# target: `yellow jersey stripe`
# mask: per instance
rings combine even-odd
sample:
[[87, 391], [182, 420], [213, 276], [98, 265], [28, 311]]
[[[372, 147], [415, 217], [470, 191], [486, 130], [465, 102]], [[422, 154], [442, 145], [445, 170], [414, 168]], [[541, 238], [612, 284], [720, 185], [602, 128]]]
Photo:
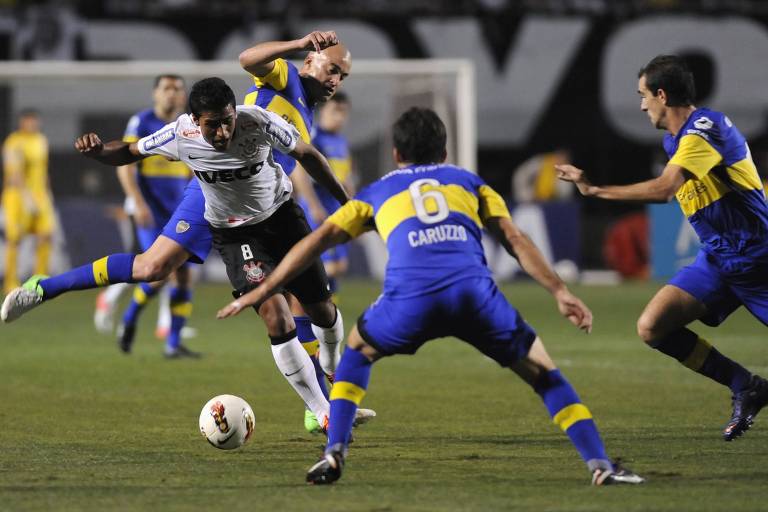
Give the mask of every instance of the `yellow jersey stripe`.
[[136, 142], [141, 139], [138, 136], [134, 135], [127, 135], [123, 137], [122, 141], [128, 143], [132, 143]]
[[[376, 214], [376, 223], [378, 231], [382, 238], [386, 242], [390, 233], [405, 220], [417, 216], [410, 191], [406, 190], [392, 196], [383, 203]], [[479, 227], [483, 227], [478, 213], [479, 203], [478, 196], [458, 185], [452, 184], [435, 186], [427, 184], [420, 188], [422, 192], [433, 190], [439, 191], [446, 199], [449, 209], [454, 212], [458, 212], [467, 216], [476, 223]], [[425, 203], [426, 213], [433, 213], [437, 211], [437, 205], [430, 197]]]
[[269, 111], [279, 115], [285, 120], [298, 129], [302, 139], [305, 143], [310, 143], [310, 138], [309, 131], [300, 112], [287, 100], [281, 96], [276, 94], [272, 99], [266, 109]]
[[140, 175], [148, 177], [166, 177], [191, 178], [191, 172], [184, 162], [176, 161], [170, 161], [160, 155], [156, 155], [147, 158], [140, 162]]
[[669, 163], [681, 166], [701, 180], [710, 170], [722, 162], [722, 156], [716, 149], [700, 136], [694, 135], [685, 135], [680, 140], [678, 148]]
[[366, 393], [366, 390], [350, 382], [338, 381], [333, 384], [330, 395], [330, 400], [345, 400], [350, 401], [359, 406]]
[[556, 424], [564, 431], [565, 431], [576, 422], [593, 418], [589, 409], [584, 404], [578, 403], [567, 406], [554, 415], [553, 422]]
[[349, 201], [340, 208], [326, 220], [338, 226], [354, 238], [360, 235], [366, 231], [365, 224], [369, 219], [373, 217], [373, 206], [357, 199], [354, 199]]
[[701, 368], [710, 352], [712, 347], [709, 342], [699, 337], [692, 351], [682, 363], [685, 366], [697, 372]]
[[244, 100], [244, 104], [247, 105], [256, 105], [259, 90], [248, 93], [245, 97]]
[[754, 163], [750, 156], [727, 167], [726, 171], [729, 177], [736, 187], [745, 190], [758, 190], [763, 188], [761, 180]]
[[265, 85], [269, 85], [278, 91], [283, 89], [287, 86], [288, 76], [288, 64], [286, 60], [282, 59], [276, 59], [274, 62], [274, 67], [267, 75], [260, 77], [253, 76], [254, 83], [258, 87], [262, 87]]
[[480, 206], [480, 215], [483, 221], [484, 221], [492, 217], [501, 217], [512, 218], [505, 201], [497, 192], [487, 185], [481, 185], [478, 190]]
[[108, 256], [107, 256], [95, 261], [92, 266], [93, 274], [94, 279], [97, 286], [105, 286], [109, 284], [107, 265]]
[[692, 179], [686, 180], [676, 193], [676, 197], [684, 214], [689, 217], [698, 211], [713, 203], [731, 191], [729, 187], [714, 173], [708, 173], [700, 179]]
[[339, 181], [343, 183], [347, 180], [350, 174], [351, 170], [351, 160], [348, 158], [328, 158], [328, 161], [332, 170]]

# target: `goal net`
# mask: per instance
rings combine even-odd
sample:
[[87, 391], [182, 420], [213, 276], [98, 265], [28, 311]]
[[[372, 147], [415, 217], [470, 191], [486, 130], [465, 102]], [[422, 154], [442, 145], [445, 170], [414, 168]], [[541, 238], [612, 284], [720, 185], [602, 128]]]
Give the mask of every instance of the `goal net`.
[[[72, 143], [78, 135], [92, 130], [106, 140], [120, 139], [130, 116], [139, 111], [151, 107], [153, 78], [160, 74], [171, 73], [183, 76], [188, 86], [205, 76], [219, 76], [229, 83], [240, 102], [251, 84], [250, 77], [233, 61], [202, 61], [48, 62], [0, 62], [0, 135], [4, 136], [14, 129], [17, 112], [32, 107], [40, 113], [43, 130], [50, 142], [49, 174], [64, 237], [59, 236], [61, 251], [74, 265], [123, 248], [111, 213], [117, 212], [122, 194], [115, 175], [106, 168], [77, 154]], [[393, 169], [390, 130], [397, 116], [411, 106], [431, 107], [441, 116], [447, 126], [449, 161], [476, 171], [476, 125], [474, 76], [472, 62], [464, 60], [367, 60], [355, 59], [350, 77], [342, 84], [353, 106], [345, 133], [349, 140], [359, 185], [364, 185]], [[381, 275], [384, 254], [379, 247], [371, 246], [364, 269], [376, 275]], [[56, 271], [68, 265], [68, 260], [59, 258], [52, 269]]]

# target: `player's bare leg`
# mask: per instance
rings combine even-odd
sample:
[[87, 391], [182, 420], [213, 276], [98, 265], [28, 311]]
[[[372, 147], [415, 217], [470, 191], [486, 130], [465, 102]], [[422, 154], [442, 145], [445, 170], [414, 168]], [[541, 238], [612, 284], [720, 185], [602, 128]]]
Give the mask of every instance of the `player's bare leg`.
[[755, 417], [768, 402], [768, 381], [751, 373], [739, 364], [723, 355], [708, 342], [686, 327], [690, 322], [703, 317], [708, 313], [707, 307], [689, 293], [675, 286], [665, 285], [657, 293], [648, 304], [638, 320], [637, 325], [638, 334], [646, 344], [675, 359], [690, 369], [728, 387], [732, 393], [732, 412], [731, 417], [723, 431], [723, 437], [727, 442], [740, 436], [751, 427]]

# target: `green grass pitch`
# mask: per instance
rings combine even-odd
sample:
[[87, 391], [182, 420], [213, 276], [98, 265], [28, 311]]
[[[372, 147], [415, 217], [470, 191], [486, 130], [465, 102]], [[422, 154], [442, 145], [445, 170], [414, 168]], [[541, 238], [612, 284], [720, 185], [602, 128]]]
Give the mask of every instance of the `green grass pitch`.
[[[199, 286], [191, 323], [200, 333], [189, 345], [206, 353], [200, 361], [163, 361], [162, 344], [151, 337], [156, 308], [149, 307], [131, 357], [118, 353], [113, 338], [96, 335], [90, 322], [95, 292], [72, 293], [42, 307], [12, 325], [0, 325], [0, 510], [223, 510], [324, 511], [530, 510], [535, 511], [766, 510], [768, 503], [768, 412], [742, 439], [727, 444], [719, 434], [731, 411], [727, 390], [687, 370], [671, 359], [643, 346], [635, 334], [635, 320], [658, 285], [631, 284], [614, 287], [574, 287], [595, 312], [595, 329], [588, 337], [560, 318], [549, 295], [529, 283], [503, 286], [507, 296], [538, 331], [550, 353], [593, 412], [611, 455], [620, 457], [649, 480], [641, 487], [591, 488], [585, 468], [565, 436], [550, 421], [538, 397], [514, 376], [455, 340], [434, 340], [413, 357], [397, 357], [376, 363], [364, 405], [378, 410], [379, 418], [357, 431], [343, 479], [333, 487], [306, 486], [303, 474], [320, 453], [323, 439], [303, 432], [303, 406], [275, 368], [263, 328], [255, 314], [247, 312], [229, 321], [215, 321], [215, 312], [230, 296], [224, 286]], [[239, 394], [251, 404], [256, 415], [255, 437], [241, 450], [226, 452], [213, 449], [197, 432], [198, 411], [210, 397], [223, 393]], [[695, 330], [754, 371], [768, 373], [766, 329], [742, 309], [717, 330], [695, 325]], [[379, 290], [375, 283], [346, 281], [340, 298], [348, 329]]]

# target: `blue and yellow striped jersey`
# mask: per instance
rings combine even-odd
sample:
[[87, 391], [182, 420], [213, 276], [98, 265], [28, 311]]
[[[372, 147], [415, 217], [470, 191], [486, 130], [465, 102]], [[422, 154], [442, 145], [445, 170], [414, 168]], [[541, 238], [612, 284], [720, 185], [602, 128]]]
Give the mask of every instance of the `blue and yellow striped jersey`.
[[391, 172], [362, 190], [328, 219], [355, 238], [366, 230], [366, 223], [372, 218], [380, 235], [387, 245], [389, 255], [384, 286], [384, 294], [395, 297], [414, 297], [440, 289], [466, 277], [490, 276], [481, 241], [483, 222], [492, 217], [510, 217], [509, 211], [503, 199], [480, 178], [466, 170], [452, 165], [438, 164], [405, 167]]
[[681, 166], [692, 175], [677, 192], [676, 196], [683, 212], [688, 218], [706, 250], [723, 254], [742, 254], [746, 247], [758, 244], [765, 244], [768, 240], [768, 209], [762, 183], [752, 159], [745, 139], [727, 116], [722, 113], [703, 108], [693, 112], [675, 137], [668, 133], [664, 139], [664, 147], [670, 159], [669, 163]]
[[[164, 224], [181, 201], [184, 189], [191, 178], [191, 172], [185, 164], [179, 161], [171, 161], [162, 156], [156, 155], [145, 158], [138, 162], [138, 182], [141, 192], [153, 214], [155, 220]], [[166, 126], [167, 122], [157, 117], [153, 109], [147, 109], [131, 117], [126, 128], [123, 138], [125, 142], [132, 143], [161, 129]]]
[[[313, 135], [312, 143], [327, 159], [337, 179], [343, 184], [349, 178], [351, 171], [351, 158], [348, 143], [346, 138], [343, 134], [331, 132], [323, 130], [318, 127]], [[332, 194], [324, 187], [313, 181], [314, 190], [319, 200], [328, 213], [332, 213], [338, 209], [340, 204]]]
[[[303, 142], [310, 143], [310, 133], [312, 129], [314, 109], [309, 103], [298, 70], [295, 66], [284, 59], [275, 59], [272, 71], [263, 77], [253, 77], [254, 85], [249, 88], [244, 100], [245, 105], [256, 105], [279, 115], [298, 130]], [[281, 165], [285, 173], [289, 175], [295, 167], [296, 160], [277, 151], [274, 155], [275, 161]]]

